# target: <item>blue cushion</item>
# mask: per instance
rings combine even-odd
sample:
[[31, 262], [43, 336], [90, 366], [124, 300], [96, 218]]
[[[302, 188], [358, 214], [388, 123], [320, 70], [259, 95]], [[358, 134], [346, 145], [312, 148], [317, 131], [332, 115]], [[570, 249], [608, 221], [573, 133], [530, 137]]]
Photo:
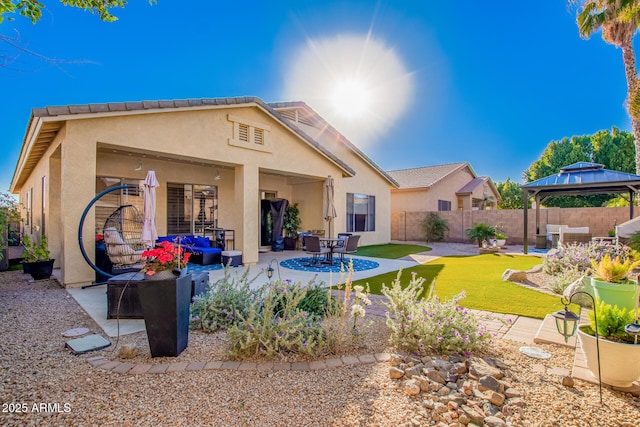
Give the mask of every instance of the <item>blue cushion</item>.
[[158, 243], [166, 241], [170, 242], [174, 242], [177, 236], [175, 235], [169, 235], [167, 236], [159, 236], [157, 240]]
[[185, 250], [191, 252], [196, 252], [209, 254], [210, 253], [220, 253], [223, 251], [219, 248], [205, 247], [194, 246], [190, 246], [192, 247], [185, 247]]
[[184, 236], [180, 239], [180, 243], [183, 245], [195, 245], [194, 239], [193, 236]]
[[200, 237], [200, 236], [194, 238], [194, 243], [196, 247], [203, 247], [207, 248], [211, 246], [209, 238], [205, 237]]

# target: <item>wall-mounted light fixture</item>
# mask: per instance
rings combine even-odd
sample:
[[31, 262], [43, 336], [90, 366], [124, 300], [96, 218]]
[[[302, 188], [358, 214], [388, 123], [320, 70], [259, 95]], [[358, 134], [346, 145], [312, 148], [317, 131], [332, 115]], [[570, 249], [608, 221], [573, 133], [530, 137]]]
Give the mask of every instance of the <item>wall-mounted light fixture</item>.
[[139, 160], [134, 170], [137, 171], [143, 170], [142, 169], [142, 160]]
[[214, 180], [216, 180], [216, 181], [221, 179], [221, 177], [220, 173], [218, 169], [217, 168], [214, 176]]

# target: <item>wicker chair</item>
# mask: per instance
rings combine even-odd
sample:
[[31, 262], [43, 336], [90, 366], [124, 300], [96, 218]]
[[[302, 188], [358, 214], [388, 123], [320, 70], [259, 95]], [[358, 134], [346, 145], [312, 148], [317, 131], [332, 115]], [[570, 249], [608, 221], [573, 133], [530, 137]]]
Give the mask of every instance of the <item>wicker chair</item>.
[[592, 235], [589, 231], [589, 227], [561, 227], [559, 231], [559, 243], [563, 245], [573, 244], [580, 243], [589, 243], [592, 239]]

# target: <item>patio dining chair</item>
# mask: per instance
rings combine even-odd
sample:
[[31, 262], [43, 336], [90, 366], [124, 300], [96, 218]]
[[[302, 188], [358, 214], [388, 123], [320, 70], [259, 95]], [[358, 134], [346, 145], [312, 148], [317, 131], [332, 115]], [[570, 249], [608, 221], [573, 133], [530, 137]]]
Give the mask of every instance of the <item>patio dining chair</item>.
[[313, 236], [305, 236], [304, 241], [306, 248], [306, 252], [313, 255], [312, 262], [308, 266], [316, 266], [320, 261], [320, 257], [322, 256], [326, 257], [331, 251], [329, 248], [322, 246], [320, 242], [320, 237], [311, 235]]
[[332, 252], [337, 253], [340, 255], [340, 261], [343, 262], [345, 254], [351, 254], [356, 252], [359, 241], [360, 235], [351, 235], [347, 237], [346, 244], [342, 247], [336, 247]]

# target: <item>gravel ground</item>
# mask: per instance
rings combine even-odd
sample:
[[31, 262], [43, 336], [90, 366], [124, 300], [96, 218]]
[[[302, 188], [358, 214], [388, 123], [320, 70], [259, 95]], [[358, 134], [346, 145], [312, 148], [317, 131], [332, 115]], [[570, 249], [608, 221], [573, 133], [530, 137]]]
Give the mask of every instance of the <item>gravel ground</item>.
[[[90, 366], [84, 359], [98, 355], [116, 359], [115, 353], [106, 350], [76, 357], [65, 349], [62, 332], [75, 327], [85, 327], [99, 333], [99, 328], [55, 281], [28, 282], [21, 272], [0, 272], [0, 322], [3, 327], [0, 342], [1, 404], [0, 424], [5, 426], [22, 425], [139, 425], [198, 426], [202, 425], [247, 426], [375, 426], [432, 425], [431, 416], [420, 398], [409, 397], [388, 374], [389, 366], [385, 363], [306, 372], [284, 371], [200, 371], [138, 376], [107, 372]], [[509, 365], [515, 386], [520, 389], [527, 404], [522, 426], [639, 426], [640, 400], [630, 395], [604, 389], [604, 406], [598, 405], [598, 387], [579, 381], [573, 389], [561, 386], [561, 377], [548, 371], [552, 368], [570, 368], [573, 357], [573, 350], [555, 346], [539, 346], [554, 354], [550, 360], [530, 359], [519, 352], [520, 343], [497, 340], [490, 353]], [[190, 346], [182, 355], [172, 361], [209, 360], [223, 357], [224, 338], [222, 334], [205, 336], [193, 333], [190, 337]], [[374, 321], [367, 330], [367, 346], [348, 349], [355, 353], [388, 350], [382, 321]], [[137, 345], [141, 353], [133, 361], [140, 362], [149, 357], [144, 335], [124, 337], [120, 344]], [[49, 412], [41, 410], [40, 404], [49, 404]]]

